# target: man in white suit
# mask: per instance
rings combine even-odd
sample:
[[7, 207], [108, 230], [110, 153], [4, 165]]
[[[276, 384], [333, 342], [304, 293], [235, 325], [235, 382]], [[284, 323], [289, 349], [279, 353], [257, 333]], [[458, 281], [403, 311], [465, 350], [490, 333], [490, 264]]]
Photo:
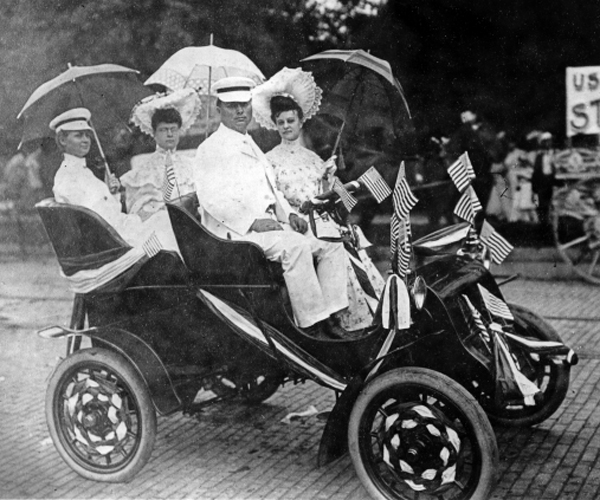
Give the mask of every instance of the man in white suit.
[[[333, 322], [331, 315], [348, 307], [346, 270], [343, 245], [317, 240], [308, 229], [306, 222], [295, 213], [276, 186], [270, 172], [268, 160], [247, 132], [247, 128], [252, 118], [251, 90], [255, 84], [249, 78], [229, 77], [218, 81], [213, 87], [218, 96], [217, 107], [221, 120], [219, 128], [198, 147], [194, 171], [197, 194], [202, 210], [203, 224], [218, 237], [255, 242], [263, 249], [268, 259], [281, 263], [294, 315], [298, 325], [312, 335], [320, 336], [331, 333]], [[315, 270], [314, 257], [317, 262]]]

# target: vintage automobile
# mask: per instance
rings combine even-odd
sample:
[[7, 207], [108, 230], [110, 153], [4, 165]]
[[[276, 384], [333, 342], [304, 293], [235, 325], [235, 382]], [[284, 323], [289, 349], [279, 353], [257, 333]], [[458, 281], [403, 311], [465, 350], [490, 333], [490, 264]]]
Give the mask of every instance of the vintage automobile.
[[[498, 423], [522, 425], [543, 421], [561, 404], [568, 386], [569, 366], [577, 360], [550, 326], [525, 309], [511, 305], [512, 319], [498, 318], [489, 312], [490, 295], [505, 306], [502, 294], [481, 258], [481, 247], [463, 224], [441, 231], [413, 244], [418, 265], [408, 281], [411, 323], [407, 329], [378, 316], [372, 326], [351, 339], [325, 340], [310, 337], [294, 325], [280, 267], [269, 261], [255, 244], [217, 238], [205, 229], [198, 218], [198, 200], [190, 194], [167, 206], [182, 255], [161, 251], [151, 256], [128, 246], [104, 220], [87, 209], [46, 200], [37, 205], [63, 273], [76, 291], [70, 328], [50, 326], [39, 333], [46, 338], [67, 338], [67, 354], [50, 377], [46, 400], [46, 415], [50, 433], [59, 454], [74, 471], [91, 480], [119, 482], [130, 480], [143, 467], [152, 452], [156, 434], [156, 413], [167, 415], [177, 411], [194, 412], [196, 395], [201, 388], [212, 391], [216, 398], [236, 397], [248, 403], [258, 403], [270, 397], [283, 382], [311, 380], [336, 392], [338, 397], [324, 429], [318, 454], [319, 464], [324, 465], [348, 451], [361, 481], [373, 498], [488, 498], [494, 486], [499, 452], [487, 414]], [[511, 367], [502, 369], [503, 358], [535, 387], [534, 395], [519, 393]], [[384, 295], [394, 303], [402, 287], [392, 276]], [[333, 197], [315, 204], [315, 210], [337, 211]], [[82, 348], [82, 336], [90, 339], [91, 347]], [[481, 329], [472, 310], [481, 311]]]

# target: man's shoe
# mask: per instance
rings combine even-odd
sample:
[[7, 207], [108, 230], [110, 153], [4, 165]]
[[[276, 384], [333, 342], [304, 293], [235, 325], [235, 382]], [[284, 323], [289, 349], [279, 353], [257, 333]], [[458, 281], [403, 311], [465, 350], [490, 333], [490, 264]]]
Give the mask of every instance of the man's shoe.
[[332, 316], [331, 316], [326, 320], [327, 328], [327, 332], [331, 338], [339, 340], [343, 340], [347, 339], [352, 338], [352, 334], [343, 328], [340, 324], [338, 319]]

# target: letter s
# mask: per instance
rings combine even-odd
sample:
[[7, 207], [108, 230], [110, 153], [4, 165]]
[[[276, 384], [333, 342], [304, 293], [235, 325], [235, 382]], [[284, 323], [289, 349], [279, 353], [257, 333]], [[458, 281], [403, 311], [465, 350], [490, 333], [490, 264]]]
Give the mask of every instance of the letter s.
[[[575, 119], [570, 120], [570, 126], [577, 131], [580, 132], [586, 129], [589, 123], [589, 119], [586, 110], [586, 106], [584, 103], [580, 103], [572, 107], [571, 111], [572, 115], [575, 115]], [[575, 122], [576, 119], [581, 119], [580, 123]]]

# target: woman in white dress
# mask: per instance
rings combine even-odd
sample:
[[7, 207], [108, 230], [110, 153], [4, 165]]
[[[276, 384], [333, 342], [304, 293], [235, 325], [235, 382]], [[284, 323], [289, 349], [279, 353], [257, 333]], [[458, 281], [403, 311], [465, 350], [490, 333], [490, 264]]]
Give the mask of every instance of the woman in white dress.
[[165, 209], [165, 203], [195, 191], [193, 172], [193, 158], [182, 154], [176, 151], [181, 135], [196, 121], [201, 105], [199, 97], [193, 89], [187, 88], [167, 94], [159, 94], [145, 98], [132, 109], [131, 121], [139, 127], [142, 132], [153, 137], [156, 144], [156, 151], [133, 166], [131, 170], [123, 175], [120, 180], [125, 189], [127, 212], [138, 215], [144, 220]]
[[[278, 130], [282, 142], [266, 154], [271, 163], [277, 187], [284, 195], [292, 207], [298, 210], [302, 203], [321, 193], [328, 188], [329, 180], [335, 171], [335, 158], [331, 158], [325, 162], [315, 153], [304, 146], [301, 135], [303, 123], [317, 112], [321, 101], [321, 91], [310, 74], [299, 69], [284, 68], [261, 86], [257, 87], [253, 94], [254, 115], [258, 123], [266, 128]], [[341, 326], [348, 331], [360, 330], [371, 325], [379, 297], [384, 286], [384, 280], [362, 248], [359, 260], [346, 253], [349, 279], [347, 288], [350, 306], [338, 314]], [[340, 237], [339, 227], [329, 218], [325, 217], [316, 218], [316, 232], [319, 237]], [[361, 273], [368, 277], [368, 283], [360, 283], [352, 259]]]

